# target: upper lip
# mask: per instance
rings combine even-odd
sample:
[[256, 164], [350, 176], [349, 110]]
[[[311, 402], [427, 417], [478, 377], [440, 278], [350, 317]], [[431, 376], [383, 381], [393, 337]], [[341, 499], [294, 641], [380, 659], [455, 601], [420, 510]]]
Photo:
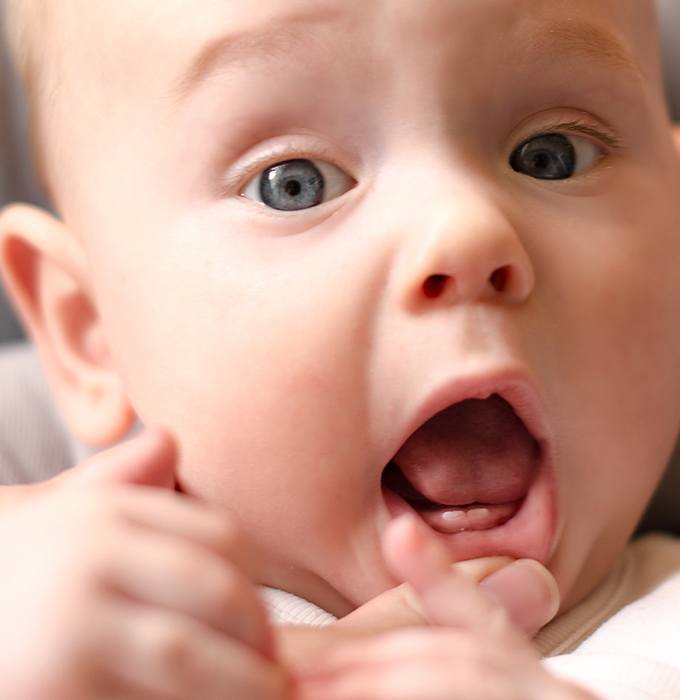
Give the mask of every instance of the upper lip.
[[413, 433], [439, 412], [455, 404], [468, 399], [485, 399], [495, 394], [507, 401], [539, 446], [543, 461], [552, 451], [553, 439], [542, 400], [535, 384], [527, 373], [521, 369], [505, 368], [494, 372], [456, 377], [445, 382], [429, 394], [420, 405], [406, 424], [399, 443], [393, 454], [396, 454]]

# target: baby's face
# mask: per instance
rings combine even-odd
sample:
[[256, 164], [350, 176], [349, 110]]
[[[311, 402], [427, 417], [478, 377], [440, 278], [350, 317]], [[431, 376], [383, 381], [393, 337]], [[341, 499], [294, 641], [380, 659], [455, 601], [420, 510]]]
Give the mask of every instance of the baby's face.
[[679, 171], [658, 79], [650, 8], [638, 0], [493, 0], [231, 2], [201, 2], [128, 0], [113, 4], [75, 2], [61, 20], [79, 42], [63, 42], [65, 69], [53, 119], [68, 174], [56, 188], [66, 222], [78, 235], [91, 263], [91, 283], [114, 365], [142, 422], [170, 426], [181, 443], [180, 479], [185, 492], [225, 505], [267, 557], [261, 581], [301, 594], [340, 615], [393, 584], [380, 556], [380, 535], [392, 517], [409, 508], [419, 513], [450, 547], [452, 560], [497, 554], [541, 559], [555, 573], [567, 607], [583, 596], [605, 573], [631, 533], [671, 452], [680, 419], [680, 222]]

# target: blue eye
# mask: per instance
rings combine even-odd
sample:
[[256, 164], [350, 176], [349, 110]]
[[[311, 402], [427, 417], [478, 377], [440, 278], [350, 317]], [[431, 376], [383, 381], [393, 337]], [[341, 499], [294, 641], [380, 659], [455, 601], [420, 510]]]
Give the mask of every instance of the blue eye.
[[547, 180], [561, 180], [568, 179], [592, 166], [602, 155], [602, 150], [593, 142], [585, 138], [555, 133], [547, 133], [530, 138], [520, 145], [512, 154], [510, 158], [510, 165], [515, 171], [536, 179]]
[[322, 161], [305, 159], [294, 159], [272, 165], [250, 180], [241, 195], [277, 210], [288, 211], [298, 211], [311, 208], [342, 195], [354, 186], [354, 180], [334, 165]]

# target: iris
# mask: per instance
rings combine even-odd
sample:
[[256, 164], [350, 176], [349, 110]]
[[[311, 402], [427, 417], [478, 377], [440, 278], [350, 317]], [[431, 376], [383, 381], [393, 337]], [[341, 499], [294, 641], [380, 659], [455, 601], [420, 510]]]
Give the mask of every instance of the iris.
[[577, 160], [576, 149], [568, 137], [558, 133], [542, 134], [527, 140], [514, 151], [510, 159], [510, 165], [516, 171], [536, 179], [551, 180], [567, 179], [573, 176], [576, 170]]
[[320, 171], [311, 161], [304, 159], [296, 159], [279, 163], [266, 169], [262, 175], [260, 186], [260, 196], [264, 204], [278, 210], [300, 210], [319, 205], [323, 200], [325, 185], [324, 177]]

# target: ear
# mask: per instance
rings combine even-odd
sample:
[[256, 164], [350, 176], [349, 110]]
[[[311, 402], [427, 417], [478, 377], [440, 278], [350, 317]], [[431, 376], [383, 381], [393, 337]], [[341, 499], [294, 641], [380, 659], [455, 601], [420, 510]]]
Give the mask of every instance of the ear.
[[134, 423], [135, 415], [120, 378], [113, 365], [89, 280], [85, 251], [77, 236], [60, 221], [43, 210], [28, 205], [13, 205], [0, 212], [0, 270], [7, 292], [40, 356], [49, 386], [65, 420], [77, 438], [90, 445], [101, 447], [122, 439]]

